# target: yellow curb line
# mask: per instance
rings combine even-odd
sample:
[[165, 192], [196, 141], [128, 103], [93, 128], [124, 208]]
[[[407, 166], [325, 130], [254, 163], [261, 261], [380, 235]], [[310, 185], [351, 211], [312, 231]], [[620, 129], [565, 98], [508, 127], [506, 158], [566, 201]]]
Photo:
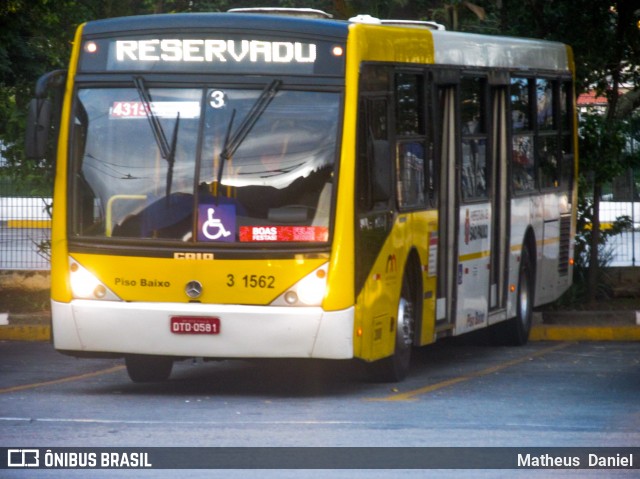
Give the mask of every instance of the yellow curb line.
[[551, 325], [539, 325], [533, 327], [529, 339], [532, 341], [640, 341], [640, 327], [631, 325], [629, 326], [573, 326]]
[[50, 341], [51, 337], [51, 327], [44, 325], [10, 325], [6, 326], [0, 326], [0, 340], [32, 341]]
[[30, 229], [28, 228], [41, 229], [47, 229], [51, 228], [51, 220], [20, 219], [15, 219], [11, 220], [7, 220], [5, 226], [8, 228], [23, 228]]

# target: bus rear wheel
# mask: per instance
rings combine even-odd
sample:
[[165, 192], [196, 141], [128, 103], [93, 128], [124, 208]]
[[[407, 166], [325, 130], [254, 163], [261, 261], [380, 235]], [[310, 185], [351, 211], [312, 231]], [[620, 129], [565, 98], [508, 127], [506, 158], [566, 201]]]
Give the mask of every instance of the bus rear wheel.
[[173, 365], [173, 361], [172, 357], [147, 355], [127, 355], [125, 358], [125, 363], [128, 375], [132, 381], [137, 383], [160, 382], [167, 380], [171, 373]]
[[525, 247], [522, 252], [519, 269], [517, 291], [516, 316], [505, 322], [496, 325], [497, 339], [499, 343], [508, 345], [517, 346], [523, 345], [527, 343], [532, 325], [534, 296], [534, 274], [533, 265], [529, 249]]

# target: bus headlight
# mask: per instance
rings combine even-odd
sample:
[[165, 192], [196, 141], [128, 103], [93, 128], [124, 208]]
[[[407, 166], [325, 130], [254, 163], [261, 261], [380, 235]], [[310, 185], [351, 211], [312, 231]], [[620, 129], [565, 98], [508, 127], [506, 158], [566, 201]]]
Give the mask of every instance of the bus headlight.
[[69, 261], [70, 283], [72, 294], [75, 299], [88, 299], [111, 300], [119, 300], [119, 298], [90, 272], [70, 257]]
[[270, 305], [279, 306], [321, 306], [323, 300], [326, 294], [327, 286], [327, 277], [328, 263], [326, 263], [315, 270], [296, 283], [283, 294], [274, 300]]
[[318, 269], [313, 273], [302, 279], [297, 285], [298, 300], [306, 305], [319, 305], [321, 304], [326, 292], [326, 271], [322, 269]]

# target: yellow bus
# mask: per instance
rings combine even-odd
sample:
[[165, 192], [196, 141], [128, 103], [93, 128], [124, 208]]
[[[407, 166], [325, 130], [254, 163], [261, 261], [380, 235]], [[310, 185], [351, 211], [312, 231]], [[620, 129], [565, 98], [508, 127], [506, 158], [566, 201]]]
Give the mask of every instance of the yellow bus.
[[52, 232], [52, 327], [55, 349], [79, 357], [123, 357], [133, 382], [167, 380], [175, 360], [187, 358], [287, 358], [362, 359], [381, 380], [400, 380], [408, 373], [412, 348], [490, 326], [502, 341], [519, 345], [527, 342], [534, 307], [556, 300], [571, 284], [576, 195], [576, 134], [572, 49], [559, 43], [451, 32], [433, 23], [383, 20], [361, 15], [344, 22], [320, 17], [242, 12], [156, 15], [92, 21], [78, 27], [68, 71], [54, 71], [40, 78], [31, 107], [26, 141], [30, 156], [43, 157], [48, 131], [54, 129], [57, 147]]

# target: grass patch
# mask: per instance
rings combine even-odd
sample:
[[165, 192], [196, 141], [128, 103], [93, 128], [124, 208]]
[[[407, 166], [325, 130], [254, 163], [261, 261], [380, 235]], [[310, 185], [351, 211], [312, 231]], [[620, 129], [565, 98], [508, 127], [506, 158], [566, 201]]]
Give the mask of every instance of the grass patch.
[[25, 313], [46, 311], [50, 311], [50, 277], [49, 273], [39, 272], [4, 272], [0, 274], [0, 312]]

